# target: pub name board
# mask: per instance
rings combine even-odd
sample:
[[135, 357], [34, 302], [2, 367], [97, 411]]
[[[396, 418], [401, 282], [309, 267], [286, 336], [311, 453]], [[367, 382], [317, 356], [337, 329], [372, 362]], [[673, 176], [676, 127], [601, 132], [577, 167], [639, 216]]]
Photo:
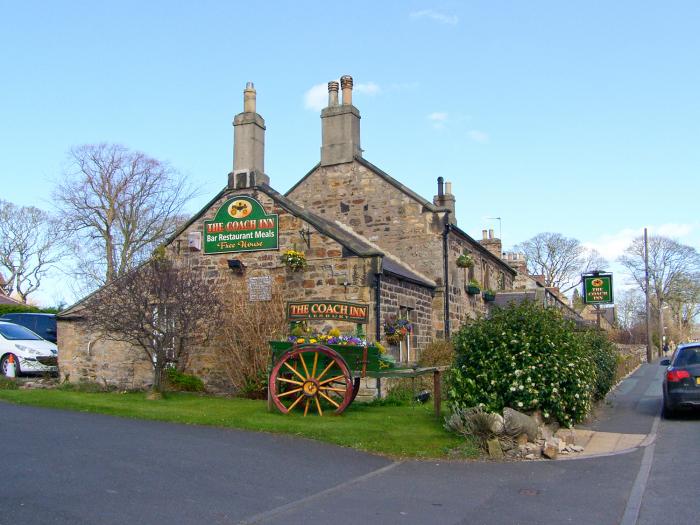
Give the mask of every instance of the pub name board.
[[369, 305], [345, 302], [331, 301], [319, 300], [321, 301], [291, 302], [287, 302], [287, 320], [292, 321], [315, 319], [333, 319], [347, 321], [362, 324], [368, 323], [369, 319]]
[[610, 304], [614, 303], [613, 292], [612, 274], [595, 274], [582, 276], [584, 288], [584, 300], [585, 304]]
[[225, 201], [217, 212], [213, 220], [204, 221], [204, 254], [269, 250], [278, 250], [278, 214], [266, 214], [263, 207], [256, 199], [246, 196], [236, 196]]

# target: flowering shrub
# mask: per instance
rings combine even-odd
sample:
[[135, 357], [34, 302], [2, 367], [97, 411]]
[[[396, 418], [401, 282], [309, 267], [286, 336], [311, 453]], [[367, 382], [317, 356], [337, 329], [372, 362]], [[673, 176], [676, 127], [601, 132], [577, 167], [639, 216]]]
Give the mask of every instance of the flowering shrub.
[[287, 340], [292, 343], [301, 344], [312, 343], [317, 343], [339, 345], [366, 346], [368, 344], [366, 340], [355, 336], [335, 336], [328, 334], [314, 334], [316, 335], [302, 336], [290, 335]]
[[300, 271], [305, 269], [307, 265], [306, 258], [304, 253], [293, 250], [286, 250], [281, 257], [281, 261], [288, 267], [294, 271]]
[[471, 268], [474, 266], [474, 262], [473, 257], [469, 254], [466, 253], [459, 256], [456, 260], [456, 265], [461, 268]]
[[405, 319], [398, 319], [394, 316], [390, 316], [385, 320], [384, 329], [385, 338], [389, 344], [397, 344], [404, 339], [406, 335], [412, 332], [413, 328], [411, 322]]
[[563, 426], [570, 426], [582, 420], [590, 409], [593, 397], [597, 372], [582, 336], [574, 332], [574, 324], [566, 320], [554, 309], [545, 309], [530, 301], [519, 305], [512, 305], [504, 309], [496, 308], [489, 319], [482, 319], [462, 328], [455, 337], [456, 363], [448, 375], [448, 398], [453, 410], [479, 406], [493, 412], [499, 412], [506, 406], [522, 411], [541, 410], [545, 418], [558, 420]]

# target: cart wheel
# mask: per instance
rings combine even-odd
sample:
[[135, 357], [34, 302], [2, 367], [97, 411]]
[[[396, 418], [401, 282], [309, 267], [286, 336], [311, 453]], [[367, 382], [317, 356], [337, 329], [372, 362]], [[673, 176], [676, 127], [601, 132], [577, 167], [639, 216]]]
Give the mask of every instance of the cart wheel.
[[292, 349], [284, 354], [275, 364], [270, 374], [268, 386], [273, 402], [282, 413], [288, 413], [294, 409], [303, 410], [304, 416], [311, 410], [323, 415], [324, 411], [331, 411], [335, 414], [343, 413], [352, 400], [353, 384], [350, 372], [344, 360], [336, 351], [321, 345], [304, 345]]

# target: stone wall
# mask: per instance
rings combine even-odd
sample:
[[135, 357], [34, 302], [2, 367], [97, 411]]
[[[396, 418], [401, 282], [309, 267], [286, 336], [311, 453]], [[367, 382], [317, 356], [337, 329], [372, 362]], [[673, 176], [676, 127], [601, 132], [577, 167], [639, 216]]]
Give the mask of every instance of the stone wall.
[[[417, 361], [420, 355], [420, 351], [434, 338], [433, 319], [433, 293], [427, 288], [383, 274], [381, 282], [381, 317], [382, 323], [390, 316], [400, 317], [402, 311], [407, 312], [408, 318], [413, 326], [413, 331], [410, 337], [411, 361]], [[388, 348], [396, 359], [400, 359], [398, 346], [392, 346]], [[383, 324], [382, 326], [382, 338], [383, 336]]]
[[646, 345], [625, 344], [615, 343], [618, 353], [618, 363], [615, 382], [617, 382], [621, 380], [641, 365], [646, 362]]

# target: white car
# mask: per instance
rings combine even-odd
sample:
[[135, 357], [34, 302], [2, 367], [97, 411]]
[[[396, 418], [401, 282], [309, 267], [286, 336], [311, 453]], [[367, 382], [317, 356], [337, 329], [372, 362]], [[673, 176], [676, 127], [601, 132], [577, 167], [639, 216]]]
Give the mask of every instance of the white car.
[[0, 373], [7, 375], [9, 366], [10, 356], [14, 356], [15, 372], [17, 376], [24, 373], [56, 373], [58, 369], [57, 364], [57, 345], [42, 338], [38, 335], [25, 327], [8, 322], [0, 321]]

